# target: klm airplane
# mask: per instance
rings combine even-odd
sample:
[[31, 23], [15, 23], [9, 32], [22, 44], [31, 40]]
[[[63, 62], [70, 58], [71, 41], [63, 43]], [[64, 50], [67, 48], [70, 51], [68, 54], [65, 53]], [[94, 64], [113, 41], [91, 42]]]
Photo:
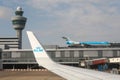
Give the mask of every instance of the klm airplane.
[[77, 45], [84, 46], [109, 46], [111, 44], [109, 42], [105, 41], [100, 42], [96, 41], [92, 41], [80, 42], [73, 41], [66, 37], [61, 37], [66, 40], [66, 44], [69, 46], [73, 46]]

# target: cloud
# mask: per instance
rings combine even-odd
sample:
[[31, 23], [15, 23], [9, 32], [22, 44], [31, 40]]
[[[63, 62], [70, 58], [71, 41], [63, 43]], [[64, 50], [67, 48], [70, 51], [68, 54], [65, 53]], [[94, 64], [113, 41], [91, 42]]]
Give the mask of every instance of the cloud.
[[83, 0], [30, 0], [28, 1], [29, 5], [31, 5], [33, 7], [37, 9], [43, 10], [48, 12], [48, 16], [52, 15], [58, 17], [56, 18], [63, 19], [64, 21], [64, 17], [66, 21], [66, 19], [74, 21], [75, 19], [75, 21], [79, 20], [78, 21], [82, 19], [85, 19], [81, 21], [84, 23], [85, 22], [86, 24], [86, 20], [88, 23], [94, 24], [92, 23], [98, 23], [99, 21], [103, 21], [101, 17], [103, 16], [105, 16], [103, 17], [108, 16], [106, 17], [114, 15], [119, 16], [120, 14], [119, 8], [118, 7], [120, 6], [114, 6], [112, 5], [111, 7], [111, 3], [113, 3], [109, 0], [104, 1], [98, 0], [85, 0], [87, 1]]
[[10, 19], [12, 15], [13, 11], [13, 10], [7, 7], [1, 6], [0, 7], [0, 18], [3, 19]]
[[[75, 38], [79, 38], [85, 40], [110, 40], [112, 41], [113, 39], [119, 41], [120, 39], [120, 38], [117, 37], [118, 34], [120, 34], [119, 29], [120, 31], [120, 13], [119, 9], [120, 9], [119, 3], [120, 1], [118, 0], [115, 1], [111, 0], [103, 0], [105, 1], [97, 0], [30, 0], [26, 3], [30, 6], [31, 6], [36, 9], [41, 11], [45, 11], [46, 12], [45, 16], [47, 15], [48, 18], [48, 16], [52, 16], [58, 19], [54, 21], [54, 29], [51, 29], [51, 32], [49, 32], [50, 29], [47, 31], [45, 33], [43, 30], [43, 33], [47, 34], [47, 32], [48, 32], [48, 36], [49, 34], [54, 35], [56, 34], [61, 35], [66, 34], [74, 36]], [[52, 23], [50, 24], [48, 24], [48, 26], [52, 26], [53, 27]], [[39, 13], [38, 15], [40, 15]], [[42, 15], [44, 16], [44, 14]], [[47, 24], [47, 20], [46, 23]], [[58, 28], [55, 28], [56, 27]]]

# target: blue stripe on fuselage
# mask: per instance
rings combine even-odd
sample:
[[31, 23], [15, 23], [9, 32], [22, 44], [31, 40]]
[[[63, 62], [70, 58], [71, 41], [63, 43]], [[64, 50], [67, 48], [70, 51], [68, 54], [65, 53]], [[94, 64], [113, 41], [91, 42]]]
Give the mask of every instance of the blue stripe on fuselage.
[[89, 42], [80, 42], [80, 44], [84, 44], [93, 45], [109, 45], [111, 43], [107, 42], [91, 42], [87, 41]]
[[[77, 42], [78, 43], [77, 44], [81, 44], [94, 45], [109, 45], [110, 43], [106, 41], [102, 42], [98, 42], [94, 41], [94, 42], [87, 41], [85, 42]], [[71, 45], [72, 45], [76, 44], [76, 42], [72, 41], [67, 41], [66, 44]]]

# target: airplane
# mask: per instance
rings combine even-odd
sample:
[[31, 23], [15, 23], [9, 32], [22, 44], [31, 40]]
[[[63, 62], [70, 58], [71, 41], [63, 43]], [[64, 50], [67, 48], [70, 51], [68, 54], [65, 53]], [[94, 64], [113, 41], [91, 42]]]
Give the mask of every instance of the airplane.
[[33, 32], [31, 31], [27, 31], [28, 38], [32, 48], [33, 53], [37, 62], [39, 65], [40, 66], [42, 66], [52, 72], [62, 77], [67, 80], [120, 80], [120, 75], [118, 75], [102, 72], [96, 71], [88, 69], [86, 69], [75, 67], [64, 65], [62, 65], [53, 61], [48, 55], [46, 51], [43, 47], [42, 45], [35, 36]]
[[76, 46], [74, 45], [79, 46], [77, 45], [85, 46], [109, 46], [111, 44], [109, 42], [105, 41], [100, 42], [96, 41], [91, 41], [79, 42], [73, 41], [66, 37], [61, 37], [66, 40], [66, 44], [69, 46]]

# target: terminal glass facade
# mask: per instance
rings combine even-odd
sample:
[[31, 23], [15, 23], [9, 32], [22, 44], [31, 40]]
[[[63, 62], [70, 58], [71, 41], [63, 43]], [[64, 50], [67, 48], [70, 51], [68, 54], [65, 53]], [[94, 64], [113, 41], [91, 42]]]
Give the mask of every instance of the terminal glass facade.
[[[120, 57], [120, 48], [112, 49], [113, 48], [106, 49], [102, 48], [104, 49], [99, 48], [101, 49], [96, 48], [98, 49], [86, 49], [78, 48], [76, 49], [51, 49], [47, 50], [48, 54], [52, 59], [53, 60], [60, 63], [65, 64], [79, 64], [79, 60], [84, 58], [87, 57], [88, 59], [103, 58], [116, 57]], [[24, 50], [3, 50], [1, 53], [2, 63], [4, 66], [8, 64], [15, 65], [19, 64], [20, 65], [22, 64], [30, 66], [33, 64], [37, 65], [35, 64], [37, 64], [34, 57], [32, 50], [27, 50], [28, 49]], [[10, 67], [13, 68], [13, 67], [14, 66]]]

